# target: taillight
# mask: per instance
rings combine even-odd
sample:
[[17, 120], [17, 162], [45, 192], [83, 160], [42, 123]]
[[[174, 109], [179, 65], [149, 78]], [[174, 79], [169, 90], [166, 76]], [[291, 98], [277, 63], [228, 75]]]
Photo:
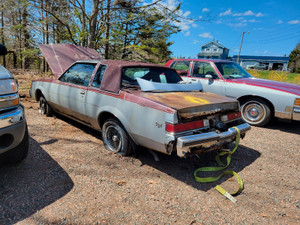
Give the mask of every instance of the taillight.
[[231, 113], [226, 115], [221, 116], [221, 121], [225, 122], [240, 118], [241, 116], [241, 112], [233, 112], [235, 113]]
[[300, 98], [296, 98], [294, 105], [296, 106], [300, 106]]
[[184, 123], [174, 124], [166, 123], [166, 131], [172, 133], [176, 133], [191, 130], [197, 129], [199, 128], [203, 128], [203, 127], [208, 125], [209, 124], [205, 122], [207, 121], [200, 120], [202, 121], [197, 121]]

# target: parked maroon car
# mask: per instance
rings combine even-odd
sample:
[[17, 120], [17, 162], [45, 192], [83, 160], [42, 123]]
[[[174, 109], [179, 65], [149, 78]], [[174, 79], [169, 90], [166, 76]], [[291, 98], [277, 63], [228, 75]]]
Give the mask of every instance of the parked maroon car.
[[182, 77], [184, 81], [195, 83], [201, 82], [204, 91], [235, 98], [240, 102], [242, 115], [243, 119], [251, 125], [258, 126], [264, 126], [274, 117], [291, 120], [296, 120], [300, 121], [300, 86], [298, 85], [262, 79], [252, 77], [249, 73], [237, 64], [231, 61], [206, 59], [176, 59], [168, 61], [165, 65], [174, 68]]

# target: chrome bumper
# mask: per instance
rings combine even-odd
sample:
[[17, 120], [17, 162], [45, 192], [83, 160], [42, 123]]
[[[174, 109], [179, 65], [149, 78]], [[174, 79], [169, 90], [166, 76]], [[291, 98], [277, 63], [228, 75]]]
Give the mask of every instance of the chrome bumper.
[[[221, 133], [211, 132], [205, 133], [186, 136], [180, 137], [177, 140], [177, 155], [180, 157], [185, 157], [186, 154], [190, 152], [190, 148], [195, 147], [199, 147], [205, 144], [211, 143], [209, 144], [213, 145], [219, 142], [224, 142], [228, 140], [231, 140], [236, 137], [237, 133], [237, 132], [234, 128], [230, 128], [226, 131]], [[246, 123], [236, 126], [239, 130], [241, 134], [243, 134], [249, 130], [251, 129], [250, 125]]]
[[3, 128], [10, 126], [11, 126], [20, 122], [24, 120], [25, 120], [24, 111], [23, 107], [21, 105], [16, 109], [3, 114], [0, 114], [0, 129]]

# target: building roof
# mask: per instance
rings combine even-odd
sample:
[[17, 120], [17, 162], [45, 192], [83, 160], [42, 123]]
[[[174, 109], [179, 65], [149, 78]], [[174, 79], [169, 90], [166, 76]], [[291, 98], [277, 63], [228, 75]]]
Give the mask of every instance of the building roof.
[[[251, 60], [268, 61], [284, 61], [288, 62], [289, 61], [289, 57], [283, 56], [256, 56], [244, 55], [240, 55], [239, 58], [241, 60]], [[237, 57], [239, 56], [235, 55], [231, 58], [234, 60], [238, 58]]]
[[214, 44], [222, 48], [229, 50], [229, 49], [219, 43], [219, 42], [212, 41], [208, 43], [201, 46], [201, 48], [205, 46], [210, 44]]

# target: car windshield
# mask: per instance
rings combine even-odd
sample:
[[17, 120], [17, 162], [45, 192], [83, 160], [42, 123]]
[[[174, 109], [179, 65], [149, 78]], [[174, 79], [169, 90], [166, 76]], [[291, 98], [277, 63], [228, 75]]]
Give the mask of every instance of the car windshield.
[[122, 74], [122, 85], [127, 87], [130, 86], [135, 85], [133, 86], [138, 86], [137, 78], [141, 78], [152, 82], [163, 83], [167, 83], [174, 84], [178, 83], [182, 80], [181, 79], [176, 72], [172, 70], [167, 68], [151, 67], [128, 67], [123, 69]]
[[230, 79], [243, 78], [247, 78], [252, 77], [249, 73], [237, 64], [235, 63], [228, 63], [218, 62], [214, 64], [216, 65], [216, 66], [223, 77], [225, 79]]

